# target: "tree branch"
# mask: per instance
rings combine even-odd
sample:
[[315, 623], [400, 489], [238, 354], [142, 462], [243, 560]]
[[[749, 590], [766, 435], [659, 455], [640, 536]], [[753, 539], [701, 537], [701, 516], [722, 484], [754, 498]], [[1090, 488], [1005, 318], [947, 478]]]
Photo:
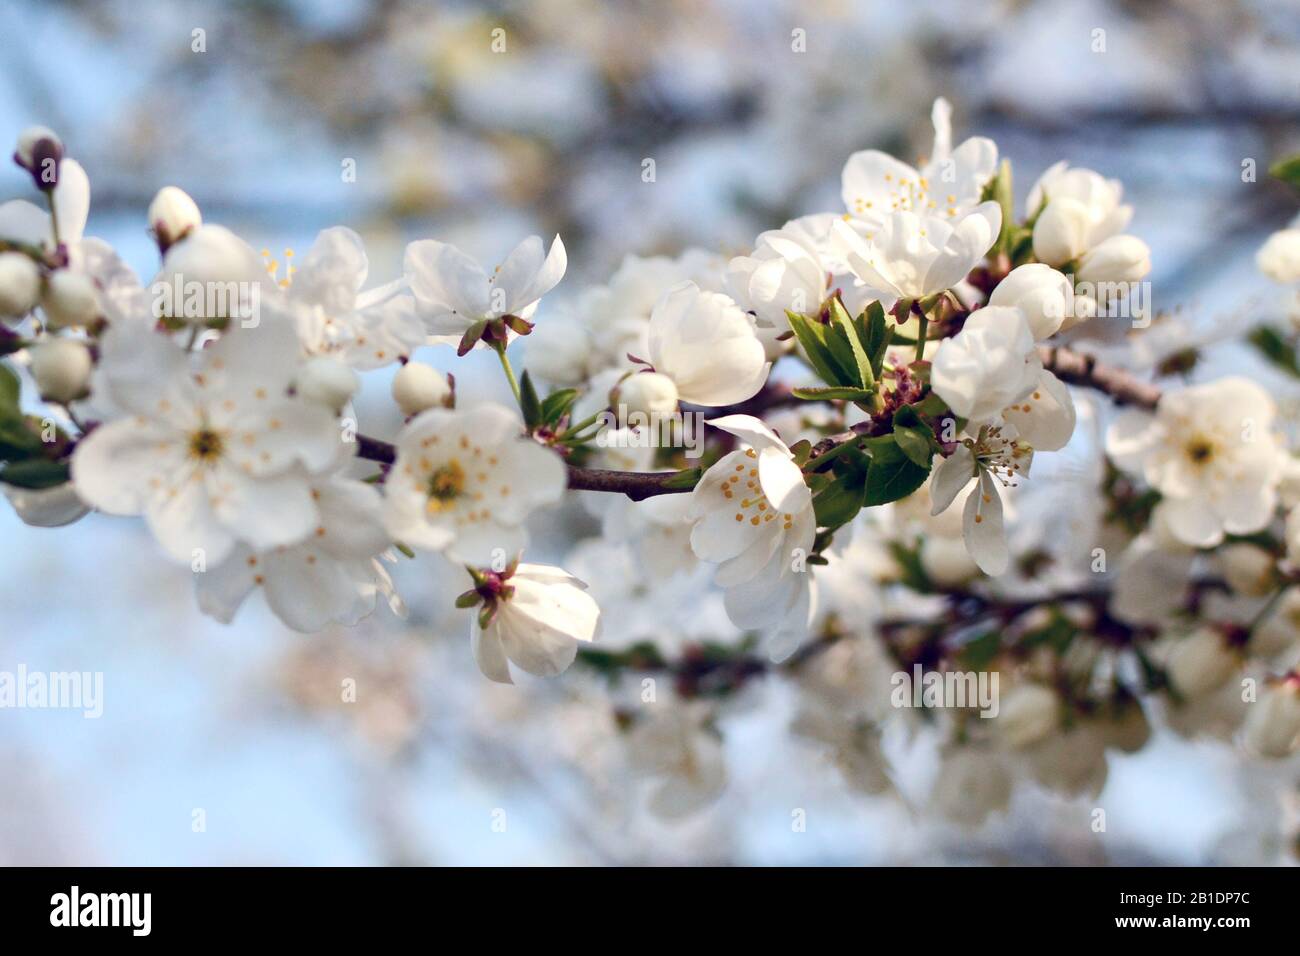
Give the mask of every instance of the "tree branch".
[[[1053, 346], [1039, 346], [1039, 354], [1044, 366], [1066, 383], [1094, 389], [1108, 395], [1118, 404], [1153, 409], [1162, 392], [1155, 384], [1143, 381], [1125, 370], [1097, 363], [1094, 357]], [[678, 472], [645, 473], [587, 468], [568, 465], [568, 489], [623, 494], [637, 502], [657, 495], [689, 492], [691, 487], [682, 485]], [[391, 443], [357, 434], [358, 457], [391, 466], [396, 456], [395, 448]], [[819, 443], [818, 448], [851, 439], [870, 432], [869, 424], [863, 423], [853, 430]], [[784, 402], [788, 393], [775, 389], [769, 394], [778, 404]]]
[[1106, 394], [1117, 404], [1137, 406], [1148, 409], [1154, 409], [1161, 395], [1161, 390], [1157, 385], [1143, 381], [1123, 369], [1098, 364], [1093, 356], [1080, 354], [1058, 346], [1040, 346], [1038, 350], [1044, 367], [1066, 383], [1091, 388]]

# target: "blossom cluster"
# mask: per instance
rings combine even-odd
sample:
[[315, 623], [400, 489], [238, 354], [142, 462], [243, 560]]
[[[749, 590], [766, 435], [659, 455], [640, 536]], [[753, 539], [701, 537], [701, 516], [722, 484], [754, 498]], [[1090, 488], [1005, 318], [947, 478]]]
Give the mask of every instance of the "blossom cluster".
[[[0, 487], [23, 522], [65, 526], [92, 512], [142, 518], [163, 552], [192, 573], [199, 610], [228, 623], [256, 590], [285, 625], [308, 632], [359, 621], [382, 603], [405, 613], [388, 568], [405, 558], [440, 561], [464, 572], [472, 658], [489, 681], [557, 676], [578, 662], [617, 681], [637, 672], [672, 674], [674, 706], [635, 712], [624, 722], [633, 764], [657, 780], [650, 807], [667, 818], [689, 814], [715, 799], [727, 782], [718, 725], [736, 691], [758, 673], [784, 672], [802, 692], [793, 730], [831, 753], [852, 786], [876, 795], [896, 788], [881, 734], [889, 723], [917, 720], [889, 689], [898, 673], [998, 673], [1003, 691], [996, 709], [928, 702], [944, 770], [929, 798], [937, 811], [975, 823], [1008, 802], [1014, 769], [1066, 793], [1096, 792], [1105, 780], [1107, 752], [1141, 748], [1157, 711], [1182, 732], [1240, 735], [1253, 753], [1282, 757], [1300, 746], [1300, 464], [1288, 448], [1270, 387], [1240, 375], [1166, 390], [1101, 371], [1086, 350], [1089, 330], [1110, 323], [1144, 331], [1149, 247], [1127, 231], [1133, 213], [1118, 182], [1060, 162], [1038, 178], [1017, 216], [1009, 162], [982, 136], [953, 145], [949, 103], [935, 102], [931, 154], [915, 166], [873, 149], [852, 154], [841, 173], [842, 209], [805, 215], [759, 235], [744, 256], [628, 257], [607, 283], [554, 299], [569, 264], [563, 239], [524, 238], [495, 268], [436, 238], [410, 242], [397, 281], [372, 284], [363, 239], [345, 226], [326, 229], [285, 275], [175, 186], [160, 190], [146, 214], [159, 254], [156, 274], [142, 281], [106, 242], [87, 236], [90, 180], [51, 129], [25, 130], [13, 154], [45, 201], [0, 204]], [[530, 518], [574, 499], [600, 523], [600, 535], [574, 543], [562, 567], [528, 562]], [[1080, 482], [1089, 507], [1018, 515], [1035, 460], [1087, 444], [1093, 456], [1082, 480], [1047, 471], [1052, 495]], [[461, 402], [454, 381], [415, 354], [495, 352], [515, 403]], [[366, 433], [353, 404], [366, 376], [386, 368], [402, 428], [386, 438]], [[1282, 230], [1260, 251], [1260, 270], [1282, 284], [1300, 283], [1300, 229]], [[1278, 365], [1300, 375], [1287, 335], [1265, 328], [1252, 340]], [[686, 435], [692, 415], [706, 422], [701, 460]]]

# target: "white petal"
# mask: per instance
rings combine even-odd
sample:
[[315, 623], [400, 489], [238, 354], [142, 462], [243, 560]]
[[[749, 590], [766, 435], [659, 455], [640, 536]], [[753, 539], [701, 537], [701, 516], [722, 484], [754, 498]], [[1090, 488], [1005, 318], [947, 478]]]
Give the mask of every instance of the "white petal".
[[931, 515], [937, 515], [945, 511], [961, 491], [976, 476], [977, 470], [973, 452], [968, 446], [960, 444], [951, 456], [942, 460], [936, 465], [930, 483], [930, 490], [932, 505]]
[[963, 535], [968, 551], [980, 569], [990, 576], [1002, 575], [1009, 567], [1009, 552], [1005, 536], [1002, 505], [996, 481], [986, 472], [981, 472], [979, 486], [968, 496], [963, 514]]

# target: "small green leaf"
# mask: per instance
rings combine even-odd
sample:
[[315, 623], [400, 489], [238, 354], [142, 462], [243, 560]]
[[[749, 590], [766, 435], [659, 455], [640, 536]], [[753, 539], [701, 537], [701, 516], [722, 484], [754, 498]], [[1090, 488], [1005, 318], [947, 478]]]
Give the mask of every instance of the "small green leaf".
[[1287, 183], [1294, 188], [1300, 189], [1300, 153], [1283, 158], [1272, 165], [1268, 171], [1271, 175]]
[[869, 507], [896, 501], [912, 493], [923, 484], [929, 472], [928, 467], [922, 467], [908, 457], [895, 443], [877, 445], [872, 451], [871, 465], [866, 480], [864, 504]]
[[830, 298], [830, 314], [834, 338], [838, 342], [848, 345], [847, 355], [840, 349], [841, 359], [850, 358], [857, 373], [857, 385], [864, 389], [874, 389], [875, 379], [870, 359], [858, 334], [858, 329], [853, 320], [848, 314], [838, 296]]
[[814, 317], [787, 311], [787, 317], [804, 352], [814, 369], [827, 385], [861, 387], [861, 382], [855, 366], [851, 349], [846, 341], [833, 335], [829, 327]]
[[16, 373], [8, 365], [0, 363], [0, 415], [6, 409], [17, 411], [19, 407], [21, 383]]
[[1300, 378], [1300, 363], [1297, 359], [1295, 346], [1284, 337], [1282, 333], [1272, 327], [1259, 326], [1250, 333], [1248, 340], [1270, 363], [1296, 377]]
[[996, 175], [985, 185], [980, 201], [996, 201], [1001, 209], [1001, 229], [993, 249], [1000, 252], [1008, 250], [1012, 233], [1015, 228], [1014, 198], [1010, 160], [1003, 159]]
[[809, 386], [791, 389], [793, 396], [803, 400], [816, 401], [845, 400], [857, 402], [869, 399], [875, 392], [855, 387], [837, 386], [819, 387]]
[[885, 354], [893, 339], [893, 332], [882, 305], [878, 300], [869, 304], [858, 320], [862, 327], [864, 347], [869, 359], [874, 375], [878, 380], [882, 373]]
[[932, 453], [931, 436], [929, 429], [924, 426], [895, 426], [895, 435], [898, 446], [912, 462], [928, 471], [930, 467]]
[[520, 381], [520, 403], [526, 427], [531, 431], [535, 429], [543, 422], [542, 409], [537, 393], [529, 372], [525, 370]]
[[63, 484], [69, 480], [69, 470], [66, 462], [59, 462], [42, 459], [32, 459], [23, 461], [11, 461], [0, 469], [0, 481], [18, 487], [33, 489], [42, 489], [54, 487]]
[[578, 390], [570, 388], [556, 391], [547, 396], [542, 402], [541, 409], [541, 416], [543, 424], [550, 426], [556, 425], [564, 415], [568, 413], [580, 394]]
[[861, 486], [854, 488], [849, 481], [837, 480], [813, 497], [814, 511], [819, 528], [838, 528], [854, 518], [862, 506], [863, 499]]

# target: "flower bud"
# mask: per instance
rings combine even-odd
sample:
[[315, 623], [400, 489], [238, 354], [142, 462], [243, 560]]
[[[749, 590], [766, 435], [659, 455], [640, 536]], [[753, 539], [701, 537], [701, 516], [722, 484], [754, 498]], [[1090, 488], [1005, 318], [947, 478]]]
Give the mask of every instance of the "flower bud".
[[31, 174], [38, 190], [45, 192], [52, 191], [58, 184], [59, 165], [63, 157], [63, 143], [53, 131], [44, 126], [33, 126], [23, 131], [18, 138], [16, 149], [13, 157], [15, 162]]
[[35, 262], [26, 255], [16, 252], [0, 252], [0, 318], [23, 318], [37, 305], [41, 290], [40, 272]]
[[1098, 283], [1129, 283], [1139, 281], [1151, 271], [1150, 250], [1146, 243], [1134, 236], [1118, 235], [1106, 239], [1085, 253], [1080, 260], [1077, 277], [1081, 282]]
[[1258, 251], [1256, 257], [1256, 265], [1264, 275], [1278, 283], [1289, 284], [1300, 281], [1300, 228], [1293, 227], [1274, 232]]
[[94, 282], [85, 274], [62, 269], [50, 274], [41, 303], [50, 326], [56, 328], [87, 325], [99, 317], [99, 302]]
[[1031, 263], [1016, 267], [995, 288], [989, 298], [988, 305], [1017, 307], [1026, 315], [1035, 340], [1042, 341], [1059, 330], [1066, 317], [1067, 308], [1071, 307], [1073, 296], [1069, 280], [1058, 271], [1042, 263]]
[[1245, 721], [1243, 739], [1248, 749], [1261, 756], [1277, 758], [1285, 757], [1296, 750], [1300, 735], [1300, 678], [1292, 676], [1277, 685], [1267, 688], [1257, 702], [1251, 706]]
[[1026, 683], [1015, 686], [1003, 696], [997, 720], [997, 726], [1002, 737], [1008, 746], [1017, 749], [1023, 749], [1041, 741], [1055, 731], [1059, 722], [1059, 701], [1055, 692], [1049, 688], [1037, 683]]
[[158, 244], [160, 252], [164, 253], [174, 244], [202, 225], [201, 213], [193, 199], [181, 189], [168, 185], [159, 191], [149, 206], [148, 219]]
[[297, 394], [311, 401], [325, 406], [336, 412], [340, 411], [360, 387], [359, 378], [351, 368], [336, 359], [325, 356], [317, 356], [307, 360], [299, 371], [295, 383]]
[[1049, 201], [1037, 219], [1033, 231], [1033, 247], [1035, 256], [1042, 262], [1054, 266], [1058, 266], [1078, 257], [1087, 249], [1087, 240], [1091, 225], [1089, 210], [1082, 202], [1068, 198], [1056, 198]]
[[31, 372], [41, 396], [47, 400], [65, 404], [86, 395], [93, 364], [89, 350], [82, 342], [73, 339], [50, 338], [31, 347]]
[[[247, 319], [255, 313], [260, 296], [260, 284], [267, 280], [266, 272], [259, 258], [250, 246], [227, 228], [217, 225], [203, 225], [191, 230], [185, 238], [172, 244], [164, 255], [160, 273], [151, 287], [155, 317], [186, 320], [195, 323], [234, 318]], [[190, 289], [198, 289], [202, 296], [191, 296]]]
[[392, 381], [392, 397], [405, 415], [410, 417], [430, 408], [446, 405], [451, 396], [451, 390], [447, 380], [439, 371], [426, 364], [412, 361], [405, 364], [397, 372]]
[[1211, 628], [1200, 628], [1174, 642], [1166, 665], [1169, 678], [1176, 691], [1185, 697], [1201, 696], [1223, 685], [1237, 669], [1239, 661], [1221, 634]]
[[677, 386], [669, 376], [654, 372], [641, 372], [632, 375], [618, 385], [618, 404], [622, 406], [627, 414], [637, 413], [654, 416], [670, 416], [676, 411], [678, 400]]
[[1248, 596], [1264, 596], [1274, 589], [1274, 559], [1267, 551], [1255, 545], [1242, 543], [1230, 545], [1219, 550], [1218, 557], [1226, 580], [1233, 593]]

